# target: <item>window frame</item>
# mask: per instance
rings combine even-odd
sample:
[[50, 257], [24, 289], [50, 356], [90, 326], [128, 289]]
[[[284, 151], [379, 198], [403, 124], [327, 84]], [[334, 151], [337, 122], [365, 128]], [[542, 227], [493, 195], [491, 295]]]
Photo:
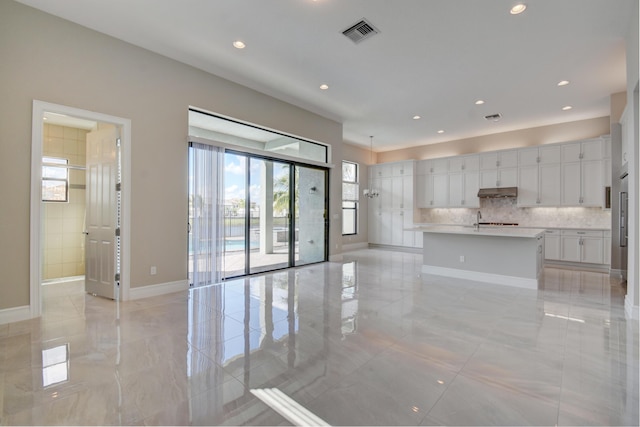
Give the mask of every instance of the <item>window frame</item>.
[[[342, 160], [341, 168], [343, 189], [345, 184], [356, 184], [356, 200], [345, 200], [344, 195], [344, 189], [342, 195], [342, 236], [348, 236], [357, 235], [359, 230], [358, 229], [359, 223], [358, 219], [359, 213], [359, 185], [360, 165], [354, 161]], [[352, 226], [354, 231], [351, 233], [345, 233], [345, 211], [353, 211], [353, 222]], [[345, 164], [349, 164], [355, 166], [355, 172], [353, 180], [345, 180], [344, 169]], [[345, 204], [352, 204], [352, 206], [345, 206]]]

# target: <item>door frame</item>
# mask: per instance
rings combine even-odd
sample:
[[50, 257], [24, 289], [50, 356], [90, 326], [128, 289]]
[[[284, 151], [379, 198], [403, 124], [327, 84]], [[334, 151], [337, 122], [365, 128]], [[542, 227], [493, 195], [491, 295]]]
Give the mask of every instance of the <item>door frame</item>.
[[105, 114], [47, 102], [33, 99], [32, 124], [31, 163], [30, 221], [30, 318], [41, 317], [42, 309], [41, 287], [42, 281], [42, 207], [41, 193], [43, 137], [44, 117], [45, 112], [56, 113], [119, 126], [121, 130], [121, 170], [122, 176], [121, 241], [121, 276], [118, 299], [125, 301], [129, 299], [130, 281], [131, 189], [130, 191], [131, 173], [131, 120]]

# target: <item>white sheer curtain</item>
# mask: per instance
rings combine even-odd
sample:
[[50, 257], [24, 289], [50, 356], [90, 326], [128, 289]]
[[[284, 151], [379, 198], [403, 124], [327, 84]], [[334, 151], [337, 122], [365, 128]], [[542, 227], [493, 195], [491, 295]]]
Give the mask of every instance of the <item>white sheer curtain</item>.
[[201, 286], [221, 281], [222, 264], [224, 259], [223, 198], [223, 192], [224, 150], [218, 147], [194, 142], [190, 142], [189, 147], [189, 223], [190, 227], [189, 240], [189, 281], [192, 286]]

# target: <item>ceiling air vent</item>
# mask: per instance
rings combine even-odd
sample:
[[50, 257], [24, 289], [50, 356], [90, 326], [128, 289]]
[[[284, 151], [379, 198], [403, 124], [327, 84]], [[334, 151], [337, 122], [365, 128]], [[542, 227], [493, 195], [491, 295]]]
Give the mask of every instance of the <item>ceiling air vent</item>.
[[379, 30], [375, 28], [372, 24], [365, 19], [362, 20], [343, 31], [342, 34], [349, 38], [349, 39], [355, 43], [359, 43], [368, 38], [374, 35], [379, 33]]
[[500, 113], [495, 113], [497, 114], [493, 114], [485, 116], [483, 117], [488, 121], [492, 121], [496, 122], [500, 120], [502, 116], [501, 115]]

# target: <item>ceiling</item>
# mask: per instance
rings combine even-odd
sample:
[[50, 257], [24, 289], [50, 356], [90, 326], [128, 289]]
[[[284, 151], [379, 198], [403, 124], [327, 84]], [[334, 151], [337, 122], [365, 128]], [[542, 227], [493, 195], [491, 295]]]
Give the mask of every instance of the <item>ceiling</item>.
[[[207, 71], [343, 123], [344, 141], [368, 147], [371, 134], [377, 152], [609, 115], [609, 95], [627, 90], [624, 37], [630, 27], [634, 0], [530, 0], [524, 13], [512, 16], [509, 12], [516, 0], [267, 0], [19, 0], [20, 2]], [[341, 33], [364, 17], [381, 32], [356, 44]], [[503, 116], [498, 122], [488, 121], [484, 116], [499, 113]], [[247, 47], [237, 50], [231, 43], [241, 39]], [[571, 81], [567, 86], [556, 86], [561, 79]], [[486, 101], [482, 106], [474, 103], [479, 99]], [[321, 83], [330, 87], [321, 91]]]

